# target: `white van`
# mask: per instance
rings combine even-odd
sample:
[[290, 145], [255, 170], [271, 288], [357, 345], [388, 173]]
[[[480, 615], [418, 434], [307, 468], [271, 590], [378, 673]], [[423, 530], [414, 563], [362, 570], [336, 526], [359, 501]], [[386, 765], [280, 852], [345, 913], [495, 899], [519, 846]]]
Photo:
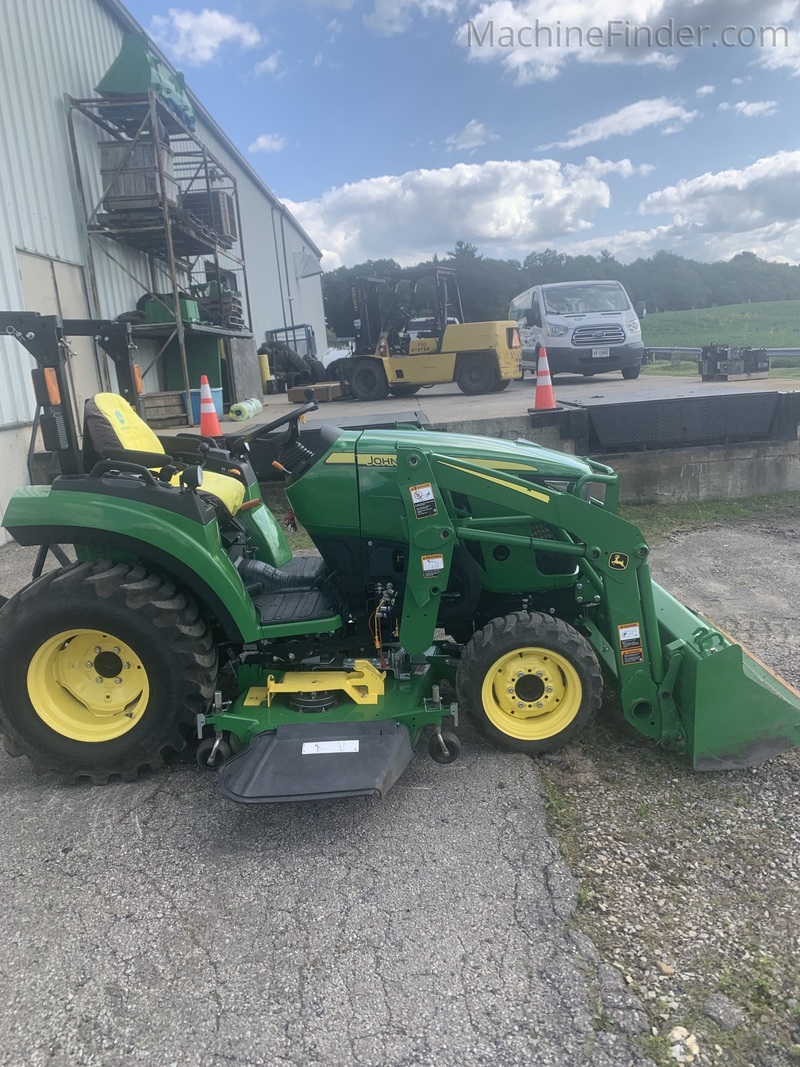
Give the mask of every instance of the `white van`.
[[533, 358], [533, 354], [524, 352], [542, 346], [546, 347], [551, 373], [576, 373], [588, 376], [605, 371], [620, 370], [626, 380], [639, 377], [643, 352], [641, 325], [626, 291], [618, 281], [588, 280], [534, 286], [514, 298], [510, 304], [509, 317], [519, 323], [524, 357]]

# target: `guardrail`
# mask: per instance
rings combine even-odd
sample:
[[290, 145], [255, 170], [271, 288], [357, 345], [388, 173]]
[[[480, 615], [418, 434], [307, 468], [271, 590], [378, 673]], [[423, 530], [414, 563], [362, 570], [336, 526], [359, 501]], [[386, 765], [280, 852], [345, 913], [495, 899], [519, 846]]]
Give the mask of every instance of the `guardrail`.
[[[650, 353], [657, 354], [661, 353], [666, 355], [677, 354], [682, 354], [700, 356], [702, 349], [698, 347], [690, 347], [670, 346], [656, 347], [645, 345], [645, 351]], [[768, 348], [764, 349], [768, 357], [777, 356], [800, 356], [800, 347], [790, 347], [788, 348]]]

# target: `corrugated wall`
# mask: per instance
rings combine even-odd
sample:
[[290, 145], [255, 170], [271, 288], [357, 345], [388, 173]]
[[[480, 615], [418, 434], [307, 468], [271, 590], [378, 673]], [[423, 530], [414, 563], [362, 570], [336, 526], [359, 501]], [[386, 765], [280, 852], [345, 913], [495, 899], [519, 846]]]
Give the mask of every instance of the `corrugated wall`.
[[[66, 94], [79, 98], [95, 96], [94, 87], [118, 54], [123, 26], [100, 0], [0, 0], [0, 122], [3, 148], [0, 157], [0, 308], [23, 308], [15, 249], [86, 265], [87, 242], [73, 171], [68, 136]], [[319, 279], [296, 279], [294, 254], [305, 248], [305, 238], [286, 220], [281, 234], [280, 210], [210, 127], [198, 130], [199, 136], [238, 179], [254, 333], [260, 342], [266, 329], [307, 321], [314, 326], [319, 347], [325, 348], [324, 317]], [[94, 312], [110, 318], [134, 306], [142, 291], [126, 270], [150, 286], [148, 259], [114, 241], [107, 244], [117, 264], [96, 249], [94, 255], [99, 303]], [[15, 342], [0, 337], [0, 428], [29, 421], [33, 411], [28, 358]], [[82, 168], [87, 199], [93, 208], [102, 193], [97, 142], [105, 137], [97, 125], [75, 112], [74, 125], [81, 158], [89, 163]]]
[[[0, 0], [0, 122], [3, 132], [3, 150], [0, 154], [0, 306], [7, 310], [24, 307], [16, 260], [16, 248], [78, 264], [86, 263], [86, 239], [75, 186], [68, 136], [65, 94], [80, 97], [94, 96], [94, 85], [118, 53], [122, 28], [96, 0]], [[2, 338], [0, 356], [0, 426], [29, 421], [34, 410], [29, 381], [30, 362], [16, 342]], [[105, 256], [95, 254], [101, 314], [113, 316], [133, 305], [142, 290]], [[90, 159], [97, 153], [95, 143], [103, 133], [92, 123], [77, 117], [76, 130], [82, 155]], [[132, 272], [148, 279], [147, 258], [120, 246], [112, 248], [113, 254]], [[101, 193], [99, 172], [90, 174], [89, 195], [96, 201]]]

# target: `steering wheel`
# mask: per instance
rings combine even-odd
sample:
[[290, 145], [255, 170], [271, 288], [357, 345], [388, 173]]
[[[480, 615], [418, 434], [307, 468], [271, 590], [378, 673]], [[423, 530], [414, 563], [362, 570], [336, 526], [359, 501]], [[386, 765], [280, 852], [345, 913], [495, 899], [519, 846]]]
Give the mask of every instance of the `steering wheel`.
[[286, 414], [271, 422], [255, 428], [245, 435], [242, 435], [240, 439], [247, 443], [286, 425], [291, 426], [287, 435], [287, 443], [299, 437], [299, 420], [305, 414], [318, 409], [318, 403], [314, 398], [313, 389], [307, 389], [305, 394], [309, 397], [308, 402], [292, 410]]

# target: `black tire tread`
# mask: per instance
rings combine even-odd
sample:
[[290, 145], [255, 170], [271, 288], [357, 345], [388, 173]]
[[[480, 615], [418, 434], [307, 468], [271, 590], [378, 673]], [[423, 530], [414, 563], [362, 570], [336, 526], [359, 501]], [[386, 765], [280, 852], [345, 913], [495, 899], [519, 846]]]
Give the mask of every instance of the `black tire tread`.
[[[521, 611], [493, 619], [474, 634], [465, 648], [457, 669], [456, 686], [459, 707], [464, 709], [477, 729], [497, 747], [509, 751], [520, 751], [535, 755], [555, 751], [578, 736], [593, 722], [602, 701], [603, 680], [599, 664], [593, 650], [584, 637], [563, 620], [544, 614]], [[504, 735], [473, 708], [473, 698], [480, 702], [480, 695], [486, 672], [493, 661], [515, 646], [541, 645], [543, 641], [563, 654], [569, 654], [586, 668], [590, 684], [584, 687], [584, 710], [557, 737], [536, 741], [526, 742]]]
[[3, 607], [2, 628], [7, 634], [14, 630], [17, 617], [49, 591], [68, 592], [81, 586], [91, 589], [99, 600], [121, 595], [127, 608], [144, 613], [155, 628], [170, 632], [170, 648], [185, 683], [186, 700], [177, 717], [175, 727], [154, 744], [144, 758], [102, 774], [65, 765], [54, 754], [37, 752], [15, 729], [0, 700], [0, 729], [5, 750], [13, 757], [27, 755], [37, 772], [53, 771], [68, 783], [87, 778], [95, 784], [105, 784], [115, 776], [127, 781], [135, 780], [141, 771], [161, 767], [167, 754], [180, 752], [186, 747], [188, 730], [194, 726], [196, 716], [208, 706], [216, 686], [217, 652], [209, 625], [201, 615], [198, 605], [177, 588], [171, 579], [148, 572], [142, 563], [131, 564], [100, 560], [78, 563], [45, 575], [19, 592]]

